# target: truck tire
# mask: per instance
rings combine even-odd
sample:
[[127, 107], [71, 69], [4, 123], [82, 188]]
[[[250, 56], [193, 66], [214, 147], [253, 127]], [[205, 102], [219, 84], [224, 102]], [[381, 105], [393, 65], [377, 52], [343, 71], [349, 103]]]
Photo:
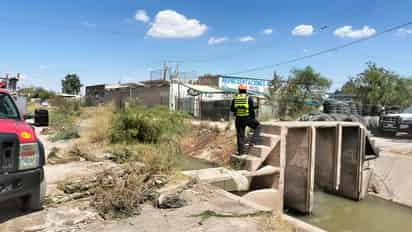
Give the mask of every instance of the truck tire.
[[22, 210], [26, 212], [36, 211], [42, 209], [42, 199], [41, 186], [42, 184], [39, 185], [39, 186], [34, 189], [31, 193], [31, 195], [23, 197], [22, 200]]
[[44, 202], [44, 200], [46, 196], [47, 187], [47, 183], [45, 178], [44, 177], [40, 185], [40, 201], [42, 205]]
[[386, 131], [385, 133], [385, 131], [382, 133], [384, 137], [396, 137], [397, 133], [398, 132], [388, 132]]

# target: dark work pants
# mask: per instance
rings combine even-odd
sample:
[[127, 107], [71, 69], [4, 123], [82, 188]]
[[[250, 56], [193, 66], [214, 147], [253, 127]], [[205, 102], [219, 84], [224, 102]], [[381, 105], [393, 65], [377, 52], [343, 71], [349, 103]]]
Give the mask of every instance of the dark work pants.
[[238, 154], [244, 154], [245, 150], [244, 151], [245, 139], [245, 133], [246, 127], [251, 127], [254, 131], [253, 136], [250, 142], [252, 144], [256, 144], [258, 141], [260, 134], [260, 124], [255, 118], [245, 117], [236, 117], [235, 123], [237, 135], [237, 140]]

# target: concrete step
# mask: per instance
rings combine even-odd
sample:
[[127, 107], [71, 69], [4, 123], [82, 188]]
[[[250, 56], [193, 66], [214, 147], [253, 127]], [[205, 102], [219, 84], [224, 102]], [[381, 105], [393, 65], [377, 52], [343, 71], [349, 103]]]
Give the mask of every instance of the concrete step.
[[261, 133], [267, 134], [280, 135], [280, 133], [281, 131], [279, 126], [275, 126], [268, 124], [261, 124]]
[[[260, 154], [259, 158], [261, 158], [259, 162], [261, 163], [257, 164], [256, 164], [258, 168], [263, 164], [275, 148], [280, 145], [280, 137], [277, 137], [277, 138], [273, 140], [273, 145], [267, 149], [266, 149]], [[272, 155], [276, 155], [278, 154], [274, 154]]]
[[232, 155], [231, 158], [231, 165], [236, 169], [241, 169], [251, 171], [257, 171], [263, 162], [261, 158], [256, 157], [249, 155], [240, 155], [242, 156], [236, 155]]
[[270, 152], [270, 147], [262, 145], [255, 145], [249, 149], [248, 154], [253, 156], [262, 158], [266, 153]]
[[278, 135], [269, 134], [261, 133], [260, 136], [260, 140], [258, 144], [258, 145], [262, 145], [266, 146], [271, 147], [275, 144], [280, 140], [280, 136]]
[[274, 136], [275, 135], [261, 133], [260, 135], [260, 139], [259, 140], [258, 145], [262, 145], [269, 146], [269, 147], [273, 144]]

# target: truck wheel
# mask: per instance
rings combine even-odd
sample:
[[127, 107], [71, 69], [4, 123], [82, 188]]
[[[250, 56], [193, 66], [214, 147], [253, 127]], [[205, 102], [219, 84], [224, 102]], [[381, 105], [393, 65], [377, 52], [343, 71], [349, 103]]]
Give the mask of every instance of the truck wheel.
[[385, 132], [383, 133], [384, 137], [395, 137], [397, 133], [398, 132]]
[[29, 211], [36, 211], [41, 209], [42, 208], [41, 189], [41, 183], [35, 190], [31, 192], [31, 195], [23, 197], [22, 200], [22, 210], [26, 212]]
[[43, 180], [40, 185], [40, 199], [41, 203], [43, 203], [46, 195], [47, 185], [46, 180], [44, 177]]
[[379, 135], [383, 137], [395, 137], [397, 133], [398, 132], [392, 132], [384, 131], [381, 127], [379, 130]]

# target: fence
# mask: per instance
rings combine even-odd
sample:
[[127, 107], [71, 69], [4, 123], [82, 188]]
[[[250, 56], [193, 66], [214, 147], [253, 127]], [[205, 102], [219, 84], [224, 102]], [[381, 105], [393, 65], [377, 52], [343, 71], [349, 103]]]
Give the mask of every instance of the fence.
[[203, 120], [218, 121], [223, 120], [228, 121], [231, 117], [231, 113], [230, 108], [231, 104], [231, 100], [217, 100], [215, 101], [202, 101], [200, 105], [200, 118]]

